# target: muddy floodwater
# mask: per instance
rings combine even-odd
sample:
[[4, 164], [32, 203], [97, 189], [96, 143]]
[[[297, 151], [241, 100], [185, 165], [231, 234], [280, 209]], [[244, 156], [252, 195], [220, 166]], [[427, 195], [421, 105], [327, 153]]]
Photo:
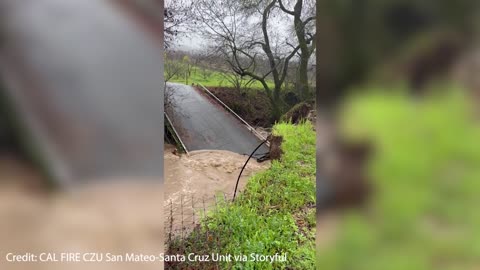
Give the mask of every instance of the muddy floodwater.
[[150, 184], [135, 184], [135, 179], [113, 183], [98, 185], [91, 185], [70, 190], [52, 190], [40, 184], [45, 181], [38, 172], [21, 161], [10, 157], [0, 157], [0, 269], [38, 270], [79, 269], [162, 269], [162, 262], [137, 263], [129, 262], [106, 262], [104, 256], [102, 262], [61, 263], [52, 261], [39, 263], [10, 263], [5, 260], [7, 253], [28, 254], [55, 253], [58, 261], [62, 252], [68, 252], [85, 254], [93, 252], [125, 255], [126, 253], [145, 254], [158, 254], [163, 251], [164, 221], [162, 213], [163, 193], [160, 185], [160, 181], [150, 181]]
[[[216, 150], [208, 151], [196, 151], [192, 152], [188, 155], [177, 155], [173, 153], [174, 147], [166, 144], [164, 157], [165, 159], [165, 188], [166, 204], [172, 201], [177, 202], [182, 196], [187, 197], [193, 196], [199, 198], [205, 197], [210, 198], [219, 193], [225, 194], [229, 199], [233, 196], [235, 185], [241, 169], [248, 157], [247, 156], [227, 151]], [[245, 169], [240, 180], [239, 186], [239, 190], [243, 189], [249, 177], [255, 173], [264, 170], [268, 168], [270, 161], [259, 163], [255, 159], [251, 159]]]
[[[164, 154], [165, 170], [165, 215], [167, 219], [166, 223], [171, 222], [174, 224], [167, 224], [167, 232], [170, 225], [175, 232], [184, 229], [188, 231], [199, 219], [206, 211], [212, 210], [217, 202], [225, 199], [230, 200], [233, 196], [236, 182], [239, 174], [248, 156], [242, 155], [228, 151], [213, 150], [211, 151], [196, 151], [192, 152], [187, 155], [180, 155], [174, 154], [174, 147], [170, 145], [166, 145]], [[239, 183], [238, 193], [245, 187], [249, 177], [256, 173], [267, 169], [270, 165], [269, 161], [259, 163], [255, 159], [251, 159], [245, 169]]]
[[[158, 184], [143, 185], [131, 184], [136, 181], [124, 181], [120, 184], [105, 184], [74, 189], [69, 191], [53, 191], [43, 185], [45, 181], [37, 171], [16, 158], [0, 155], [0, 257], [0, 269], [87, 269], [132, 269], [162, 269], [159, 263], [134, 264], [130, 263], [73, 263], [67, 264], [51, 262], [39, 264], [10, 264], [4, 260], [6, 253], [79, 252], [108, 252], [122, 254], [129, 252], [156, 254], [164, 249], [163, 243], [165, 232], [165, 220], [162, 216], [162, 206], [166, 205], [165, 210], [168, 215], [168, 205], [179, 205], [182, 199], [195, 197], [205, 199], [206, 204], [211, 204], [213, 195], [223, 193], [231, 198], [240, 169], [248, 157], [225, 151], [202, 151], [188, 155], [174, 155], [172, 146], [165, 146], [165, 176], [164, 193]], [[258, 163], [251, 159], [240, 181], [240, 190], [244, 187], [249, 176], [268, 167], [270, 162]], [[184, 215], [192, 214], [192, 208], [186, 207]]]

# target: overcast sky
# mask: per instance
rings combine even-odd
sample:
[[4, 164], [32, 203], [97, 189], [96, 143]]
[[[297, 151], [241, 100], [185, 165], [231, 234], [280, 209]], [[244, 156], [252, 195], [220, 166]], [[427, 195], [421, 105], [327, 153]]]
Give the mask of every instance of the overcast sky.
[[[194, 30], [189, 32], [182, 35], [182, 30], [180, 35], [175, 38], [172, 45], [172, 49], [177, 50], [188, 51], [195, 50], [195, 51], [207, 49], [209, 41], [206, 37], [204, 37], [199, 33]], [[270, 34], [271, 42], [275, 40], [274, 36], [278, 34], [279, 42], [283, 44], [285, 38], [294, 38], [294, 36], [288, 34], [292, 32], [293, 22], [291, 16], [286, 16], [276, 17], [274, 16], [269, 19], [270, 30]], [[174, 0], [166, 0], [167, 6], [170, 1], [176, 1]], [[252, 19], [252, 21], [258, 22], [258, 16], [257, 19]], [[191, 0], [182, 0], [187, 2]], [[291, 41], [291, 43], [295, 43], [296, 39], [295, 41]]]
[[187, 34], [189, 35], [181, 35], [175, 39], [174, 43], [173, 44], [173, 48], [180, 50], [186, 51], [193, 50], [200, 50], [206, 48], [208, 44], [208, 41], [204, 38], [198, 34], [192, 33]]
[[[207, 48], [209, 41], [199, 33], [190, 32], [186, 34], [181, 34], [177, 37], [175, 39], [173, 43], [173, 47], [177, 50], [181, 50], [185, 51], [192, 50], [201, 50]], [[279, 23], [274, 25], [277, 33], [286, 33], [288, 30], [288, 26], [283, 23]], [[273, 35], [273, 30], [272, 33]]]

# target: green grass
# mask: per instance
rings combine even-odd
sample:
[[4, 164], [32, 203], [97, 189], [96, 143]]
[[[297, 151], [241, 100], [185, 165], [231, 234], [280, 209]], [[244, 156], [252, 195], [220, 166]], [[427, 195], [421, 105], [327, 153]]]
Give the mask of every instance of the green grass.
[[345, 106], [342, 123], [344, 134], [352, 140], [369, 137], [375, 144], [376, 153], [369, 168], [375, 191], [368, 217], [358, 212], [352, 212], [342, 217], [338, 230], [338, 238], [332, 246], [318, 253], [317, 268], [335, 270], [405, 270], [479, 269], [480, 265], [480, 189], [480, 126], [472, 120], [472, 105], [463, 92], [453, 88], [440, 94], [416, 101], [399, 91], [382, 89], [351, 98]]
[[[223, 73], [219, 71], [207, 70], [206, 76], [200, 67], [194, 67], [192, 71], [191, 75], [188, 80], [188, 84], [196, 83], [200, 83], [207, 87], [234, 87], [234, 85], [226, 79]], [[171, 79], [170, 82], [187, 83], [187, 82], [184, 76], [180, 75], [181, 76], [176, 76]], [[250, 85], [250, 89], [263, 89], [263, 85], [260, 82], [256, 81]], [[273, 81], [266, 81], [270, 88], [274, 87]], [[246, 83], [247, 79], [244, 80]]]
[[[217, 212], [213, 212], [203, 223], [201, 229], [190, 237], [201, 238], [207, 231], [210, 235], [219, 236], [217, 244], [210, 247], [203, 251], [208, 253], [215, 252], [237, 255], [254, 253], [266, 255], [283, 254], [287, 253], [287, 262], [281, 262], [227, 262], [222, 264], [220, 269], [314, 269], [315, 263], [315, 249], [314, 244], [315, 230], [315, 135], [310, 122], [296, 126], [289, 124], [277, 124], [274, 128], [274, 133], [285, 137], [282, 146], [284, 153], [280, 161], [273, 161], [270, 169], [254, 176], [250, 179], [245, 189], [233, 204], [223, 204]], [[207, 237], [206, 244], [210, 241]]]

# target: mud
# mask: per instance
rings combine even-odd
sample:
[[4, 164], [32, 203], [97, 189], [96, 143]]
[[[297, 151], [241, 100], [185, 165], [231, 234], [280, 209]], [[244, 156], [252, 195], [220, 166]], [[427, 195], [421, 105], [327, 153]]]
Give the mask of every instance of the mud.
[[[188, 230], [197, 222], [205, 210], [212, 209], [218, 201], [232, 199], [237, 179], [241, 169], [248, 157], [246, 156], [227, 151], [196, 151], [192, 152], [188, 155], [173, 155], [174, 147], [166, 144], [164, 157], [165, 161], [165, 213], [168, 218], [173, 213], [173, 230], [177, 231], [183, 229]], [[268, 169], [270, 161], [259, 163], [252, 158], [244, 170], [239, 183], [238, 192], [240, 192], [245, 186], [249, 177], [257, 172]]]
[[[90, 185], [65, 191], [50, 191], [42, 185], [45, 181], [37, 171], [20, 160], [10, 157], [0, 157], [0, 269], [53, 269], [133, 269], [163, 269], [159, 262], [138, 264], [126, 263], [44, 263], [40, 264], [8, 263], [4, 260], [6, 253], [77, 252], [110, 252], [116, 254], [130, 253], [157, 254], [164, 251], [165, 221], [162, 214], [162, 205], [178, 204], [183, 195], [198, 198], [205, 198], [207, 204], [211, 204], [213, 196], [219, 192], [231, 197], [238, 174], [247, 157], [226, 151], [193, 152], [190, 156], [177, 156], [172, 153], [173, 147], [167, 145], [165, 151], [165, 198], [159, 184], [137, 184], [131, 179], [116, 182], [100, 181], [103, 185]], [[245, 171], [240, 183], [240, 190], [244, 187], [248, 177], [254, 173], [265, 169], [270, 165], [251, 160]], [[192, 213], [192, 208], [186, 207], [185, 214]]]
[[272, 108], [267, 96], [263, 90], [251, 90], [237, 91], [233, 88], [223, 87], [209, 87], [208, 89], [247, 122], [253, 126], [270, 127], [272, 123], [270, 115]]
[[95, 186], [87, 186], [68, 191], [53, 191], [37, 186], [44, 181], [38, 172], [21, 161], [11, 157], [1, 157], [0, 162], [0, 269], [38, 269], [42, 270], [73, 269], [138, 269], [162, 269], [162, 263], [158, 262], [138, 264], [126, 263], [63, 263], [57, 262], [35, 263], [8, 263], [5, 259], [6, 254], [11, 252], [17, 254], [51, 252], [59, 253], [64, 252], [109, 252], [115, 254], [135, 253], [150, 254], [158, 254], [163, 251], [163, 230], [162, 205], [164, 199], [160, 184], [132, 184], [136, 181], [123, 181]]

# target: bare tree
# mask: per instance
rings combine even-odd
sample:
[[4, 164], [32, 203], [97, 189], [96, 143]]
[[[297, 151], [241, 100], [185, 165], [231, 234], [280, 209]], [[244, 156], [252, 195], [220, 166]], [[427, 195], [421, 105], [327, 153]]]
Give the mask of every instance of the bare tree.
[[174, 90], [172, 87], [168, 87], [166, 83], [165, 85], [164, 98], [164, 108], [165, 112], [169, 113], [175, 106], [174, 99]]
[[245, 78], [237, 73], [233, 72], [222, 72], [222, 77], [227, 81], [234, 87], [237, 92], [240, 92], [245, 89], [252, 85], [255, 81], [255, 79], [251, 78]]
[[[310, 58], [315, 50], [315, 35], [316, 35], [314, 26], [315, 22], [315, 2], [313, 1], [297, 0], [293, 1], [293, 8], [286, 6], [290, 4], [288, 0], [277, 0], [282, 11], [294, 18], [294, 30], [300, 50], [299, 57], [299, 68], [298, 68], [296, 85], [301, 98], [305, 99], [309, 93], [309, 80], [308, 76], [309, 62]], [[295, 45], [288, 44], [293, 47]]]
[[174, 106], [174, 96], [175, 92], [174, 87], [168, 86], [167, 83], [174, 78], [182, 75], [183, 71], [183, 66], [181, 62], [176, 60], [166, 51], [164, 59], [164, 77], [165, 81], [164, 94], [164, 107], [166, 112], [169, 112]]
[[170, 58], [166, 52], [164, 59], [164, 75], [165, 83], [166, 83], [175, 77], [180, 76], [183, 72], [184, 68], [181, 62], [174, 59], [170, 59]]
[[189, 85], [189, 80], [195, 67], [194, 63], [192, 61], [188, 55], [185, 55], [182, 60], [182, 65], [184, 78], [185, 80], [185, 84]]
[[191, 1], [187, 0], [166, 0], [164, 10], [164, 27], [165, 47], [169, 48], [175, 37], [181, 33], [187, 33], [191, 26], [191, 16], [190, 12], [191, 6]]
[[[233, 0], [197, 0], [194, 6], [195, 19], [202, 23], [201, 31], [205, 34], [214, 42], [217, 52], [223, 56], [233, 72], [241, 76], [247, 76], [261, 83], [272, 105], [272, 120], [276, 121], [281, 117], [283, 102], [281, 98], [281, 90], [286, 78], [290, 62], [297, 56], [308, 60], [311, 55], [312, 48], [307, 48], [312, 42], [314, 35], [303, 35], [298, 42], [292, 42], [276, 33], [275, 23], [290, 22], [288, 16], [284, 16], [286, 11], [291, 12], [277, 0], [247, 0], [243, 1]], [[301, 22], [295, 22], [299, 18], [293, 20], [292, 25], [297, 25], [299, 29], [298, 34], [305, 33], [307, 25], [316, 18], [304, 19], [303, 5], [299, 4], [295, 6], [295, 11], [301, 14], [300, 18]], [[269, 79], [273, 81], [273, 88], [268, 83]], [[306, 80], [307, 87], [304, 91], [308, 91], [308, 76]], [[308, 51], [306, 55], [301, 55]]]
[[210, 69], [205, 65], [201, 65], [199, 66], [201, 73], [202, 77], [205, 81], [206, 80], [210, 77], [212, 73]]

